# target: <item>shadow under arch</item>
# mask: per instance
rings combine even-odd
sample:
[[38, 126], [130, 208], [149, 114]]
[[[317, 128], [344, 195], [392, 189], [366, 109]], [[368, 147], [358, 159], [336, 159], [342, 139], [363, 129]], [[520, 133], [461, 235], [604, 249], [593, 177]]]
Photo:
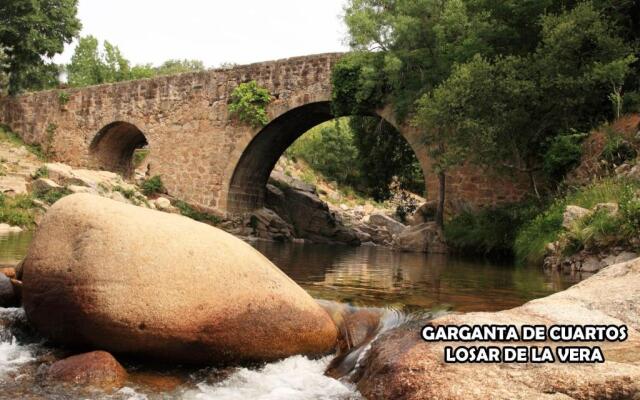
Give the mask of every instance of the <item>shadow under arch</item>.
[[133, 124], [122, 121], [115, 121], [103, 127], [96, 135], [92, 141], [89, 148], [90, 153], [94, 160], [96, 167], [121, 174], [123, 177], [128, 178], [132, 176], [134, 170], [133, 157], [135, 150], [149, 144], [143, 132]]
[[[264, 204], [268, 179], [279, 158], [292, 143], [302, 135], [315, 126], [335, 118], [331, 111], [331, 101], [322, 101], [305, 104], [292, 109], [282, 114], [273, 120], [259, 131], [244, 150], [235, 167], [228, 187], [226, 207], [228, 214], [240, 214], [252, 211], [260, 207]], [[374, 112], [368, 116], [376, 116], [393, 126], [390, 122]], [[400, 129], [395, 129], [402, 135]]]

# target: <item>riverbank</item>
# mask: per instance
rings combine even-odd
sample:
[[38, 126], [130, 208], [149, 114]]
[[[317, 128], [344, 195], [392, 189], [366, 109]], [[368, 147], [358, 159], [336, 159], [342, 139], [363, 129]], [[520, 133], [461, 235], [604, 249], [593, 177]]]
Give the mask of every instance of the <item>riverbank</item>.
[[0, 134], [0, 219], [0, 233], [16, 232], [22, 229], [33, 229], [49, 206], [62, 197], [75, 193], [92, 193], [124, 203], [182, 215], [220, 228], [239, 237], [286, 242], [297, 242], [394, 247], [404, 251], [443, 252], [447, 249], [440, 240], [442, 236], [431, 221], [434, 207], [418, 196], [400, 191], [390, 201], [378, 203], [341, 190], [336, 184], [318, 178], [302, 180], [311, 170], [306, 166], [283, 157], [272, 173], [267, 189], [267, 197], [264, 207], [243, 215], [226, 218], [191, 205], [166, 193], [160, 176], [145, 176], [144, 152], [136, 153], [137, 167], [133, 179], [127, 180], [112, 172], [75, 168], [64, 164], [47, 162], [48, 157], [37, 147], [25, 145], [15, 134], [2, 130]]

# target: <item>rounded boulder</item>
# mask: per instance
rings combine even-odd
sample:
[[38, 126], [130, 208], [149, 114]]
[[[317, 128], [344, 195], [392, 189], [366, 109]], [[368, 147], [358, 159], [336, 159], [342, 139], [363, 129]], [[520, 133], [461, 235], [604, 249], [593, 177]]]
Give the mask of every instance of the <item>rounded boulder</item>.
[[184, 217], [125, 204], [89, 194], [74, 194], [61, 199], [50, 208], [38, 228], [23, 264], [23, 303], [27, 317], [39, 332], [56, 342], [67, 346], [103, 349], [113, 353], [123, 353], [173, 361], [200, 363], [222, 363], [272, 360], [295, 354], [318, 355], [332, 351], [336, 342], [337, 328], [327, 313], [298, 285], [250, 245], [216, 228]]

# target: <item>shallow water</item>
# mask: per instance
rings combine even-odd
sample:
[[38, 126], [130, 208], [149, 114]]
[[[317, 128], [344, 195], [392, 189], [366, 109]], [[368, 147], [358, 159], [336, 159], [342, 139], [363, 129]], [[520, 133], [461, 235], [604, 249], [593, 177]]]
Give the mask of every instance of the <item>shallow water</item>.
[[[506, 309], [566, 288], [573, 283], [568, 276], [546, 274], [539, 268], [493, 263], [483, 260], [471, 260], [453, 257], [393, 252], [385, 248], [308, 245], [257, 242], [252, 244], [325, 306], [356, 308], [368, 307], [382, 316], [376, 332], [380, 333], [412, 318], [450, 311], [488, 311]], [[131, 375], [126, 387], [112, 393], [95, 392], [85, 388], [45, 385], [39, 380], [38, 367], [67, 355], [63, 350], [47, 346], [27, 326], [22, 309], [0, 309], [0, 399], [26, 398], [31, 399], [97, 398], [102, 399], [219, 399], [302, 400], [359, 399], [360, 395], [347, 378], [337, 380], [323, 375], [332, 357], [313, 360], [299, 356], [251, 368], [194, 368], [177, 365], [150, 365], [128, 360], [122, 361]], [[30, 233], [0, 237], [0, 263], [22, 259], [32, 237]], [[351, 364], [357, 366], [366, 352], [366, 345], [351, 354]]]
[[543, 268], [492, 262], [480, 259], [468, 259], [450, 256], [395, 252], [385, 248], [288, 244], [265, 242], [257, 242], [253, 245], [264, 254], [315, 298], [326, 299], [359, 306], [390, 307], [410, 312], [423, 310], [448, 309], [459, 311], [493, 311], [515, 307], [529, 300], [547, 295], [565, 289], [576, 281], [567, 275], [544, 273]]

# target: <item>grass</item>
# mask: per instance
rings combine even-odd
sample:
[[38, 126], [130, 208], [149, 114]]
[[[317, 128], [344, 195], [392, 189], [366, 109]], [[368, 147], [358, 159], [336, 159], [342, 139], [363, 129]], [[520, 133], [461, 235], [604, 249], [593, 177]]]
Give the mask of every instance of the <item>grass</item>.
[[0, 193], [0, 223], [6, 223], [13, 226], [19, 226], [25, 228], [31, 228], [35, 226], [34, 213], [34, 205], [32, 197], [28, 195], [17, 195], [13, 197], [10, 197]]
[[65, 187], [61, 187], [63, 188], [58, 188], [52, 189], [42, 192], [34, 193], [34, 196], [38, 199], [43, 201], [50, 205], [54, 203], [63, 197], [71, 194], [72, 192]]
[[146, 180], [142, 183], [141, 188], [142, 192], [147, 196], [153, 195], [155, 194], [164, 192], [165, 188], [161, 179], [160, 175], [156, 175]]
[[[573, 189], [564, 196], [555, 200], [540, 214], [518, 232], [514, 245], [515, 253], [519, 260], [535, 263], [541, 262], [545, 255], [547, 244], [562, 239], [565, 244], [567, 252], [574, 252], [591, 245], [600, 245], [611, 240], [611, 233], [615, 232], [616, 240], [625, 240], [640, 231], [640, 202], [635, 195], [635, 191], [640, 188], [640, 183], [623, 179], [607, 178], [583, 187]], [[613, 217], [599, 213], [595, 213], [590, 217], [578, 223], [566, 233], [562, 226], [564, 211], [567, 205], [576, 205], [591, 210], [596, 204], [608, 202], [619, 203], [621, 210], [619, 216]]]
[[47, 160], [47, 156], [43, 150], [39, 145], [34, 145], [25, 143], [16, 133], [12, 132], [8, 126], [4, 125], [0, 125], [0, 141], [8, 142], [16, 146], [23, 146], [40, 160], [45, 161]]
[[215, 225], [219, 224], [221, 221], [221, 219], [215, 215], [203, 212], [197, 210], [187, 203], [180, 200], [174, 201], [174, 206], [177, 207], [181, 214], [182, 215], [197, 221], [209, 223]]

